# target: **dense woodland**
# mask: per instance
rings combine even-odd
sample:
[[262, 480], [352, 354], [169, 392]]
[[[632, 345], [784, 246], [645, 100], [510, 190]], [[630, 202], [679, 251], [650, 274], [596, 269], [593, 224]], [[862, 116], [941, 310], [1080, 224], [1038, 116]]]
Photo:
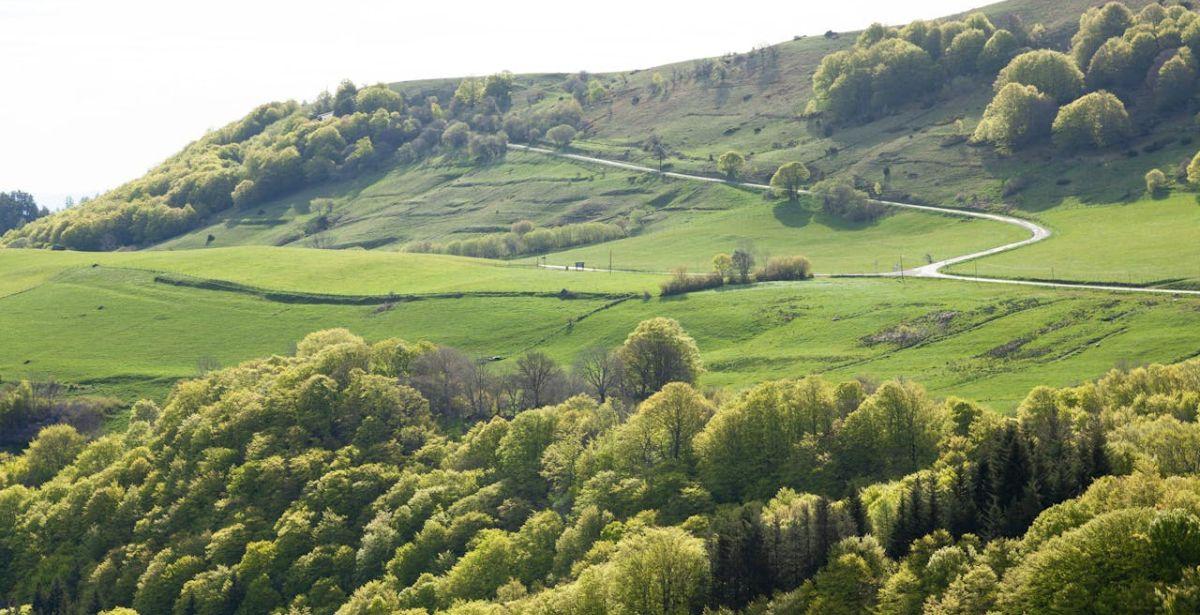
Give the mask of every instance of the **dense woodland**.
[[342, 329], [315, 333], [299, 343], [295, 354], [248, 362], [179, 384], [163, 406], [139, 401], [125, 430], [88, 440], [67, 424], [44, 428], [26, 450], [0, 464], [0, 597], [38, 612], [241, 613], [689, 613], [697, 611], [763, 613], [927, 613], [1151, 611], [1193, 612], [1200, 602], [1200, 482], [1196, 481], [1200, 362], [1117, 371], [1078, 388], [1032, 390], [1012, 419], [960, 399], [934, 400], [914, 381], [832, 383], [819, 377], [766, 382], [736, 395], [695, 388], [702, 367], [694, 341], [672, 320], [643, 322], [616, 350], [581, 355], [576, 385], [543, 383], [570, 379], [554, 363], [522, 367], [515, 387], [476, 385], [471, 378], [438, 379], [447, 350], [393, 339], [370, 344]]

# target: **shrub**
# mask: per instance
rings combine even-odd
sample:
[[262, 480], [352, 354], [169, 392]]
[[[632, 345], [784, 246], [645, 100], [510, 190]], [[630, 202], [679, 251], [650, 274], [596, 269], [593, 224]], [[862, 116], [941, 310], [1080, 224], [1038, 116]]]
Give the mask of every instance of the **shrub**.
[[882, 205], [870, 201], [865, 193], [855, 188], [844, 180], [825, 180], [813, 186], [813, 192], [822, 198], [822, 209], [826, 214], [839, 218], [855, 222], [865, 222], [877, 219], [883, 215], [885, 209]]
[[1054, 141], [1059, 147], [1070, 148], [1090, 147], [1101, 148], [1106, 147], [1125, 141], [1132, 133], [1131, 122], [1123, 103], [1115, 96], [1109, 92], [1101, 91], [1088, 94], [1060, 109], [1052, 125]]
[[1161, 194], [1165, 191], [1169, 184], [1168, 179], [1164, 172], [1158, 169], [1152, 169], [1146, 173], [1145, 180], [1147, 192], [1153, 195]]
[[765, 266], [756, 273], [755, 278], [759, 281], [786, 281], [811, 279], [813, 275], [810, 261], [806, 257], [795, 255], [797, 256], [773, 257], [769, 259]]
[[1054, 113], [1054, 102], [1034, 86], [1011, 83], [1004, 86], [988, 106], [973, 136], [975, 142], [991, 142], [1002, 152], [1009, 152], [1018, 147], [1044, 137], [1049, 134]]
[[724, 277], [718, 272], [710, 272], [702, 274], [689, 274], [684, 267], [674, 270], [671, 278], [660, 284], [661, 296], [669, 296], [721, 287], [724, 283]]
[[996, 92], [1000, 92], [1008, 85], [1014, 83], [1033, 86], [1060, 104], [1075, 99], [1082, 93], [1084, 86], [1084, 75], [1072, 59], [1065, 54], [1048, 50], [1037, 50], [1024, 53], [1013, 59], [999, 74], [995, 83]]

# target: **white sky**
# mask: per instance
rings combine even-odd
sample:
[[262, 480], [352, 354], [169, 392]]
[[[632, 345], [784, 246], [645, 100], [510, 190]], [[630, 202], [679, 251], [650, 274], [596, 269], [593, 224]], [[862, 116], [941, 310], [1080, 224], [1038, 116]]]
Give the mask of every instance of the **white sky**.
[[525, 72], [603, 71], [638, 68], [747, 49], [805, 34], [862, 29], [871, 22], [898, 23], [956, 13], [982, 4], [984, 0], [749, 0], [714, 2], [707, 0], [603, 0], [589, 3], [558, 0], [459, 0], [454, 2], [354, 0], [0, 0], [0, 191], [19, 189], [34, 193], [41, 205], [58, 208], [66, 195], [94, 194], [136, 177], [211, 128], [239, 118], [255, 106], [272, 100], [309, 99], [347, 77], [359, 84], [510, 71]]

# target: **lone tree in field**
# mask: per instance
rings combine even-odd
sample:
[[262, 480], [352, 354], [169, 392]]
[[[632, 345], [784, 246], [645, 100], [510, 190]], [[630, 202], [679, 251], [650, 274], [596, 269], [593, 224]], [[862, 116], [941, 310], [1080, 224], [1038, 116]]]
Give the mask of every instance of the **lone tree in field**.
[[1145, 182], [1147, 191], [1150, 195], [1155, 196], [1160, 195], [1164, 193], [1169, 183], [1166, 174], [1162, 171], [1158, 169], [1152, 169], [1145, 174]]
[[811, 176], [809, 169], [801, 162], [789, 162], [780, 166], [770, 180], [771, 187], [787, 196], [789, 200], [795, 200], [802, 186], [808, 181]]
[[749, 282], [750, 273], [754, 266], [755, 260], [751, 253], [742, 249], [736, 249], [732, 256], [732, 264], [738, 275], [739, 281], [743, 283]]
[[717, 273], [725, 280], [729, 280], [733, 278], [735, 270], [732, 257], [728, 254], [724, 253], [719, 253], [713, 257], [712, 261], [714, 270]]
[[546, 138], [556, 145], [560, 148], [566, 148], [576, 136], [576, 130], [570, 126], [565, 124], [561, 124], [549, 129], [546, 134]]
[[669, 153], [666, 145], [658, 135], [652, 133], [643, 144], [643, 150], [650, 154], [654, 158], [658, 161], [660, 172], [663, 168], [663, 164]]
[[734, 151], [728, 151], [719, 157], [717, 163], [717, 170], [731, 180], [736, 179], [746, 165], [746, 159], [741, 153]]
[[636, 399], [643, 400], [657, 392], [670, 382], [683, 382], [694, 384], [703, 368], [696, 343], [674, 319], [659, 317], [641, 322], [617, 351], [624, 368], [625, 383], [630, 395]]

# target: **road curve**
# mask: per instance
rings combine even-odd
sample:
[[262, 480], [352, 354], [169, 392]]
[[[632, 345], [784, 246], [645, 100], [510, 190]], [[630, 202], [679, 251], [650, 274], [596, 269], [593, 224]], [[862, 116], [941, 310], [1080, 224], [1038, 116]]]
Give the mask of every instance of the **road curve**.
[[[941, 272], [945, 267], [1004, 252], [1042, 241], [1052, 236], [1050, 230], [1030, 220], [1006, 215], [881, 200], [872, 201], [886, 206], [956, 216], [989, 220], [1021, 227], [1031, 234], [1026, 239], [908, 269], [901, 272], [850, 274], [854, 277], [913, 277], [1054, 288], [1097, 290], [1120, 292], [1200, 296], [1200, 290], [1182, 290], [1061, 282], [1050, 282], [960, 275]], [[733, 181], [724, 179], [662, 170], [630, 163], [530, 146], [510, 143], [507, 148], [517, 151], [530, 152], [637, 172], [653, 174], [671, 178], [727, 185], [761, 191], [771, 190], [770, 186], [763, 184]], [[811, 191], [801, 190], [806, 195]]]

